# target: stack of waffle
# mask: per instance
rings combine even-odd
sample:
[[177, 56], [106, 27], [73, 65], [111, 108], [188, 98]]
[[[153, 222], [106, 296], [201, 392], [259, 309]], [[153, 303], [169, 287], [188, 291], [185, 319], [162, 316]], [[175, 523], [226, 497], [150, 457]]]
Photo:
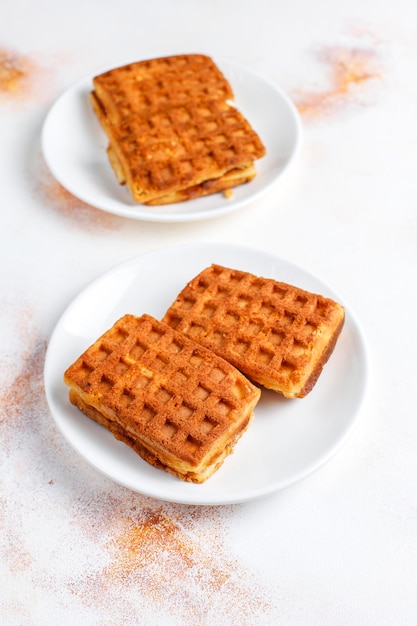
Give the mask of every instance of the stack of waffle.
[[260, 390], [249, 382], [238, 370], [215, 354], [148, 315], [137, 317], [127, 314], [84, 352], [65, 372], [64, 381], [70, 386], [70, 401], [89, 417], [107, 428], [118, 439], [129, 445], [150, 464], [166, 470], [184, 480], [199, 483], [203, 482], [217, 470], [250, 423], [254, 407], [260, 396]]
[[127, 314], [85, 351], [65, 372], [64, 379], [70, 390], [70, 401], [89, 417], [104, 426], [151, 464], [172, 473], [183, 480], [202, 483], [216, 471], [249, 425], [261, 393], [255, 382], [288, 398], [303, 397], [312, 390], [334, 348], [344, 322], [344, 308], [333, 300], [288, 284], [212, 264], [189, 282], [168, 309], [161, 322], [146, 314], [139, 317]]
[[233, 96], [232, 88], [212, 59], [203, 55], [193, 54], [167, 57], [138, 62], [113, 69], [94, 77], [91, 98], [94, 110], [108, 138], [108, 156], [119, 182], [127, 185], [134, 200], [149, 205], [160, 205], [182, 201], [226, 190], [253, 179], [256, 174], [254, 161], [265, 155], [265, 148], [257, 134], [246, 119], [231, 103]]

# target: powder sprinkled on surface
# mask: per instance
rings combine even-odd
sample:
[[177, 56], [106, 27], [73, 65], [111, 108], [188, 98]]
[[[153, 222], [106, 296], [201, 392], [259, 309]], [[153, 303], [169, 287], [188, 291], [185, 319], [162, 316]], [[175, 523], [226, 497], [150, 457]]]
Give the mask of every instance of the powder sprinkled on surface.
[[354, 38], [358, 41], [368, 42], [373, 46], [378, 46], [385, 45], [388, 41], [378, 33], [374, 31], [371, 24], [365, 21], [356, 19], [354, 20], [350, 20], [346, 25], [345, 30], [348, 36]]
[[46, 343], [41, 339], [28, 348], [27, 352], [23, 358], [22, 370], [18, 373], [10, 386], [1, 391], [0, 396], [0, 404], [1, 408], [0, 417], [0, 422], [6, 420], [10, 426], [12, 419], [15, 427], [20, 425], [20, 421], [25, 412], [41, 394], [43, 399], [43, 393], [42, 374], [44, 358], [46, 347]]
[[0, 49], [0, 93], [16, 94], [19, 90], [23, 90], [26, 82], [32, 70], [32, 66], [30, 62], [27, 58], [12, 51]]
[[49, 85], [50, 81], [46, 79], [51, 72], [44, 66], [35, 60], [35, 55], [28, 56], [12, 49], [0, 47], [0, 102], [4, 103], [23, 104], [44, 99], [49, 92]]
[[122, 220], [118, 217], [102, 211], [82, 201], [72, 194], [59, 183], [51, 174], [43, 161], [38, 169], [38, 182], [37, 189], [50, 207], [60, 215], [70, 220], [87, 229], [95, 229], [99, 227], [111, 230], [119, 230], [122, 226]]
[[132, 492], [108, 480], [78, 457], [59, 434], [49, 413], [44, 395], [43, 370], [46, 343], [39, 333], [32, 310], [18, 302], [3, 302], [2, 320], [13, 340], [9, 346], [2, 346], [0, 412], [1, 475], [0, 488], [1, 573], [8, 578], [5, 591], [8, 609], [15, 618], [20, 613], [25, 616], [25, 623], [31, 623], [31, 598], [35, 595], [59, 615], [60, 607], [81, 612], [87, 624], [108, 623], [117, 626], [138, 623], [161, 623], [177, 626], [207, 626], [217, 622], [220, 614], [222, 626], [256, 626], [278, 608], [273, 603], [274, 591], [232, 549], [228, 534], [241, 507], [191, 507], [159, 502]]
[[256, 624], [259, 617], [267, 615], [271, 609], [269, 594], [231, 553], [227, 546], [221, 511], [214, 508], [201, 508], [195, 518], [187, 507], [160, 505], [156, 507], [144, 506], [132, 516], [114, 517], [113, 528], [107, 528], [107, 539], [103, 545], [108, 554], [108, 564], [102, 569], [91, 573], [85, 580], [72, 583], [73, 593], [83, 598], [87, 604], [98, 605], [109, 611], [120, 596], [124, 595], [124, 609], [130, 620], [134, 619], [135, 603], [133, 598], [141, 598], [142, 606], [153, 605], [160, 608], [161, 614], [171, 619], [172, 623], [193, 626], [213, 624], [222, 614], [222, 624], [237, 624], [243, 626]]
[[[0, 381], [1, 385], [0, 398], [0, 422], [4, 427], [1, 432], [3, 446], [7, 445], [5, 439], [8, 431], [14, 439], [18, 430], [23, 428], [28, 429], [33, 425], [27, 418], [27, 412], [34, 407], [46, 410], [46, 401], [44, 396], [43, 377], [43, 367], [46, 348], [46, 341], [34, 332], [32, 326], [33, 312], [28, 308], [18, 307], [15, 303], [16, 308], [14, 312], [13, 321], [15, 328], [10, 328], [10, 332], [16, 335], [15, 340], [17, 346], [21, 346], [20, 352], [14, 351], [3, 355], [0, 368]], [[3, 310], [6, 309], [6, 314], [13, 303], [3, 302]], [[3, 326], [8, 320], [4, 319]]]
[[311, 92], [299, 91], [294, 94], [294, 100], [300, 114], [305, 118], [320, 117], [330, 113], [334, 113], [344, 106], [353, 102], [363, 105], [363, 90], [365, 86], [381, 78], [381, 71], [375, 50], [367, 48], [353, 47], [326, 47], [319, 51], [318, 56], [319, 61], [330, 68], [330, 85], [324, 89]]
[[[21, 303], [2, 300], [1, 322], [3, 329], [7, 329], [15, 348], [9, 351], [4, 345], [0, 365], [0, 446], [2, 451], [1, 462], [1, 476], [0, 487], [4, 487], [10, 480], [20, 485], [21, 474], [28, 472], [26, 461], [16, 460], [22, 448], [22, 440], [39, 428], [38, 417], [47, 411], [43, 383], [43, 366], [46, 347], [46, 342], [34, 329], [32, 310]], [[10, 574], [17, 577], [30, 568], [33, 563], [33, 558], [19, 533], [17, 519], [18, 511], [14, 509], [13, 526], [7, 524], [6, 514], [13, 504], [14, 496], [13, 492], [7, 494], [1, 488], [0, 493], [1, 508], [0, 523], [2, 539], [2, 554], [8, 565]], [[14, 475], [4, 468], [11, 466], [14, 470]]]

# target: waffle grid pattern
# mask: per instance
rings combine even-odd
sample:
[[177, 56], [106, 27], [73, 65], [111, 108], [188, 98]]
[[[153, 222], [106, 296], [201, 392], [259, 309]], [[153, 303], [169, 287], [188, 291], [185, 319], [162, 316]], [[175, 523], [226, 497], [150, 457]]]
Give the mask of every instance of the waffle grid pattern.
[[106, 107], [113, 123], [117, 123], [134, 112], [143, 114], [176, 105], [180, 103], [194, 101], [200, 99], [225, 101], [233, 99], [233, 92], [228, 82], [220, 71], [210, 58], [203, 55], [180, 55], [176, 56], [155, 59], [129, 64], [104, 73], [94, 79], [94, 85], [101, 99], [105, 101]]
[[198, 183], [209, 178], [217, 177], [233, 168], [248, 164], [263, 154], [263, 147], [258, 137], [243, 116], [234, 108], [220, 102], [185, 104], [160, 112], [148, 118], [133, 115], [111, 130], [114, 145], [121, 160], [127, 163], [138, 194], [146, 192], [150, 189], [162, 189], [179, 188]]
[[244, 377], [227, 363], [149, 316], [145, 315], [140, 318], [128, 315], [121, 319], [81, 356], [65, 373], [67, 384], [75, 385], [102, 407], [103, 414], [111, 410], [127, 432], [144, 434], [181, 458], [197, 460], [203, 456], [215, 440], [231, 427], [246, 400], [253, 400], [254, 392]]
[[297, 375], [310, 361], [315, 343], [320, 336], [322, 328], [330, 323], [335, 304], [332, 300], [271, 279], [260, 278], [251, 274], [217, 266], [211, 266], [187, 285], [166, 313], [163, 321], [203, 345], [212, 349], [249, 375], [255, 370], [268, 376], [273, 376], [284, 383]]
[[[177, 202], [231, 188], [251, 180], [255, 175], [254, 161], [266, 155], [265, 147], [255, 131], [246, 119], [230, 102], [234, 96], [228, 81], [210, 58], [203, 55], [180, 55], [136, 63], [111, 70], [94, 78], [91, 99], [96, 114], [109, 139], [108, 156], [119, 182], [127, 185], [135, 202], [155, 205]], [[234, 170], [244, 173], [240, 176], [226, 176]], [[182, 192], [190, 189], [190, 194]]]

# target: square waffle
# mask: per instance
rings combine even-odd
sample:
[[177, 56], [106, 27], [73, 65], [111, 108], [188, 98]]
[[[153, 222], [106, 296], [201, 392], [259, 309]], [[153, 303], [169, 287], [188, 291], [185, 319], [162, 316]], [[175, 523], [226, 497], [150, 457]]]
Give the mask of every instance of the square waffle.
[[[173, 190], [152, 200], [148, 200], [146, 204], [151, 206], [169, 204], [188, 200], [204, 196], [222, 191], [226, 191], [236, 186], [251, 181], [256, 175], [256, 170], [254, 164], [250, 163], [247, 167], [231, 169], [222, 176], [204, 181], [201, 183], [177, 190]], [[120, 184], [126, 184], [126, 179], [125, 174], [120, 162], [116, 154], [110, 144], [107, 149], [108, 158], [113, 169]], [[92, 96], [93, 105], [97, 114], [104, 128], [107, 122], [102, 109], [96, 98]], [[108, 134], [112, 133], [109, 126]]]
[[210, 57], [199, 54], [186, 54], [139, 61], [112, 69], [93, 78], [94, 93], [104, 110], [107, 117], [111, 123], [116, 124], [133, 113], [147, 116], [153, 112], [181, 104], [199, 100], [209, 101], [213, 100], [224, 101], [233, 100], [234, 96], [231, 86], [223, 74]]
[[109, 140], [108, 157], [120, 184], [126, 184], [136, 202], [154, 205], [182, 201], [227, 189], [252, 179], [256, 174], [253, 162], [265, 155], [265, 148], [257, 134], [243, 115], [229, 102], [234, 95], [228, 82], [211, 59], [203, 55], [180, 55], [136, 63], [109, 71], [93, 79], [94, 90], [91, 95], [93, 108]]
[[311, 391], [333, 350], [344, 322], [344, 308], [333, 300], [272, 279], [258, 277], [249, 273], [213, 265], [204, 270], [186, 285], [165, 314], [163, 322], [221, 356], [232, 364], [252, 380], [289, 398], [303, 397]]
[[208, 350], [147, 314], [141, 316], [125, 315], [85, 351], [65, 372], [64, 381], [70, 387], [69, 400], [89, 417], [107, 428], [114, 436], [134, 449], [141, 457], [154, 466], [164, 469], [185, 481], [202, 483], [218, 469], [252, 420], [254, 408], [261, 392], [230, 364]]

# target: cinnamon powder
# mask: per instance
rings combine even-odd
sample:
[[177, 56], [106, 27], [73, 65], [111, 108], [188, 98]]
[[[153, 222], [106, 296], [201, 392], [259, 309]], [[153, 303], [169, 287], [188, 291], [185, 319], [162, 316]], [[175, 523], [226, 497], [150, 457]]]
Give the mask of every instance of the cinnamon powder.
[[27, 58], [13, 51], [4, 49], [0, 49], [0, 92], [9, 94], [16, 93], [24, 88], [28, 78], [32, 70], [32, 64]]
[[29, 56], [13, 49], [1, 47], [0, 50], [0, 101], [4, 104], [8, 102], [14, 104], [25, 105], [29, 102], [42, 101], [49, 97], [50, 87], [50, 70], [42, 63], [36, 60], [34, 55]]
[[[12, 579], [24, 581], [29, 593], [47, 594], [72, 610], [83, 605], [88, 613], [115, 626], [140, 623], [143, 616], [151, 615], [181, 626], [206, 626], [218, 622], [220, 615], [222, 625], [255, 626], [277, 609], [273, 602], [274, 592], [233, 551], [227, 532], [241, 507], [192, 507], [157, 502], [112, 483], [82, 461], [60, 438], [55, 441], [56, 431], [45, 400], [43, 382], [43, 368], [46, 343], [37, 330], [31, 310], [14, 303], [5, 303], [8, 310], [16, 352], [5, 351], [2, 357], [0, 407], [0, 443], [7, 472], [0, 484], [0, 526], [3, 547], [2, 554]], [[51, 563], [43, 556], [51, 553], [57, 524], [71, 531], [60, 539], [60, 560], [50, 575]], [[42, 535], [44, 544], [40, 545], [27, 534], [28, 522], [36, 538], [39, 529], [31, 525], [32, 519], [51, 531]], [[9, 606], [15, 615], [19, 595], [9, 595]], [[20, 607], [30, 622], [30, 603]], [[77, 567], [74, 571], [74, 550], [77, 555]]]
[[43, 377], [43, 366], [46, 349], [46, 341], [36, 333], [33, 328], [32, 312], [29, 308], [25, 308], [17, 303], [2, 302], [3, 311], [9, 312], [13, 309], [13, 321], [16, 327], [9, 330], [15, 335], [14, 339], [15, 345], [20, 347], [20, 351], [3, 354], [0, 369], [0, 424], [4, 421], [4, 429], [0, 430], [0, 434], [6, 435], [6, 429], [12, 429], [15, 435], [17, 430], [28, 426], [24, 423], [27, 412], [40, 403], [42, 408], [46, 410], [46, 402], [44, 398]]
[[95, 229], [99, 227], [111, 230], [119, 230], [122, 226], [122, 220], [118, 217], [95, 208], [79, 199], [62, 186], [52, 175], [42, 160], [38, 168], [38, 178], [37, 189], [40, 193], [44, 201], [56, 212], [61, 216], [74, 222], [87, 229]]
[[363, 103], [363, 91], [365, 86], [376, 80], [381, 80], [381, 71], [379, 67], [377, 55], [373, 49], [356, 47], [327, 47], [318, 52], [318, 60], [330, 68], [330, 84], [326, 89], [316, 92], [298, 91], [294, 96], [295, 103], [301, 115], [308, 118], [320, 116], [337, 111], [341, 106], [352, 102]]
[[[82, 583], [78, 582], [71, 585], [72, 591], [85, 602], [107, 611], [123, 596], [124, 618], [133, 623], [138, 606], [154, 606], [161, 614], [184, 626], [196, 626], [217, 623], [220, 614], [223, 624], [238, 624], [242, 626], [253, 626], [261, 616], [265, 617], [272, 609], [271, 591], [262, 586], [241, 562], [233, 556], [227, 542], [223, 517], [225, 511], [215, 508], [201, 508], [191, 513], [192, 507], [169, 505], [148, 506], [143, 502], [138, 513], [125, 517], [115, 517], [114, 527], [103, 545], [108, 554], [108, 564], [100, 570], [91, 573]], [[234, 507], [229, 507], [228, 515], [233, 515]]]

